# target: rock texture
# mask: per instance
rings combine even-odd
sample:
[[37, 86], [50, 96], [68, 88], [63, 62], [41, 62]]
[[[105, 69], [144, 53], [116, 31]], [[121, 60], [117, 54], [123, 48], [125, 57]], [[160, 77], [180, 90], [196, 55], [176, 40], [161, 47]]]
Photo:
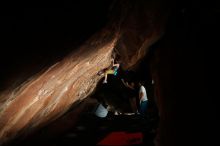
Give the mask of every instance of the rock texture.
[[[0, 124], [0, 132], [1, 142], [15, 136], [17, 132], [24, 128], [28, 128], [31, 129], [44, 124], [49, 121], [55, 119], [67, 111], [71, 105], [73, 103], [77, 100], [81, 100], [90, 94], [94, 89], [98, 81], [101, 77], [97, 75], [98, 71], [108, 66], [109, 67], [111, 54], [117, 39], [116, 38], [112, 38], [108, 40], [102, 39], [102, 44], [92, 39], [90, 40], [77, 51], [68, 56], [60, 62], [58, 62], [52, 66], [46, 71], [33, 77], [12, 92], [7, 94], [2, 95], [0, 99], [5, 98], [5, 101], [1, 103]], [[105, 37], [102, 35], [110, 35], [106, 32], [102, 32], [100, 38]], [[99, 37], [97, 35], [93, 38]]]
[[120, 56], [121, 61], [123, 65], [121, 66], [125, 69], [130, 69], [135, 67], [146, 54], [148, 52], [148, 48], [153, 44], [163, 35], [166, 24], [166, 20], [169, 13], [169, 9], [164, 9], [168, 3], [164, 4], [159, 1], [122, 1], [118, 1], [118, 5], [111, 11], [115, 12], [112, 14], [113, 16], [110, 22], [113, 23], [116, 28], [120, 34], [120, 36], [116, 46], [116, 51]]
[[79, 48], [61, 61], [48, 68], [46, 71], [39, 73], [28, 79], [18, 87], [12, 91], [6, 90], [0, 94], [0, 144], [4, 143], [22, 133], [31, 131], [39, 128], [49, 123], [64, 114], [71, 106], [75, 101], [83, 99], [90, 95], [95, 88], [97, 83], [103, 77], [97, 76], [98, 71], [109, 66], [112, 53], [114, 51], [120, 56], [120, 60], [122, 64], [122, 68], [126, 69], [134, 67], [144, 56], [151, 45], [159, 39], [163, 35], [166, 17], [162, 12], [167, 12], [156, 2], [148, 2], [142, 1], [138, 2], [132, 1], [118, 1], [114, 6], [112, 16], [107, 26], [102, 31], [98, 32], [88, 40]]

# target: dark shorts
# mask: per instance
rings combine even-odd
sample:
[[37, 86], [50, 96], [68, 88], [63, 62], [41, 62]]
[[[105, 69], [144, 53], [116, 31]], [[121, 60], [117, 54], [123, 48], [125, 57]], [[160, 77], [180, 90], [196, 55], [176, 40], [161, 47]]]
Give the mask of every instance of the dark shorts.
[[146, 115], [145, 114], [147, 113], [148, 101], [142, 101], [140, 105], [140, 114]]

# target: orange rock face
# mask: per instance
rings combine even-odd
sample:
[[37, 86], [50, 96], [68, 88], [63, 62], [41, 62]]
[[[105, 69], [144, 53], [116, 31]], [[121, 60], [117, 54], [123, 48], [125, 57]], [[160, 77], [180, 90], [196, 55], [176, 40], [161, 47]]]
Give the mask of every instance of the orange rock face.
[[[121, 14], [118, 16], [114, 15], [113, 19], [108, 23], [108, 27], [97, 33], [86, 42], [78, 49], [70, 54], [61, 61], [53, 65], [43, 72], [39, 73], [32, 77], [12, 91], [6, 90], [0, 94], [0, 144], [1, 144], [15, 137], [22, 132], [27, 131], [27, 132], [41, 127], [56, 119], [68, 110], [75, 101], [82, 100], [92, 93], [95, 88], [97, 83], [102, 77], [97, 75], [97, 72], [109, 66], [113, 49], [120, 57], [123, 69], [133, 68], [141, 58], [143, 58], [150, 46], [160, 38], [164, 31], [165, 19], [166, 15], [160, 17], [161, 9], [155, 5], [149, 5], [156, 8], [154, 9], [146, 9], [150, 6], [139, 3], [135, 3], [134, 8], [132, 9], [119, 3], [119, 10], [116, 10]], [[126, 13], [126, 15], [122, 15], [122, 11]]]
[[[21, 129], [25, 128], [29, 128], [31, 129], [39, 126], [58, 117], [67, 111], [72, 104], [77, 100], [82, 100], [91, 93], [94, 89], [98, 81], [101, 77], [97, 75], [98, 71], [109, 66], [112, 52], [116, 42], [117, 38], [112, 38], [108, 40], [102, 40], [102, 45], [92, 39], [90, 40], [77, 51], [71, 54], [61, 61], [48, 68], [48, 70], [31, 78], [30, 80], [18, 87], [17, 91], [11, 92], [13, 93], [4, 94], [5, 102], [1, 103], [0, 123], [0, 133], [1, 141], [15, 136]], [[100, 33], [105, 35], [105, 32]]]

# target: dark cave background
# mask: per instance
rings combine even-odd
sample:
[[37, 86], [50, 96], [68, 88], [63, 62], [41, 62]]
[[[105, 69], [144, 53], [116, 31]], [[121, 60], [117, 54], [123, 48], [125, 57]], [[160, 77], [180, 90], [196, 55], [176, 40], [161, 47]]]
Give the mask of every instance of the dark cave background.
[[[29, 7], [24, 8], [20, 7], [15, 4], [8, 4], [9, 8], [2, 9], [0, 15], [0, 22], [1, 20], [0, 29], [1, 41], [0, 46], [1, 50], [0, 57], [1, 68], [0, 89], [2, 90], [12, 85], [12, 83], [16, 85], [22, 82], [27, 78], [61, 59], [70, 52], [78, 47], [87, 39], [97, 31], [101, 29], [107, 22], [109, 12], [112, 1], [103, 1], [99, 0], [95, 1], [87, 1], [83, 0], [75, 2], [75, 1], [64, 2], [56, 6], [42, 7]], [[20, 79], [14, 83], [15, 76]]]
[[[22, 8], [16, 4], [8, 4], [9, 8], [1, 9], [0, 20], [0, 34], [1, 38], [0, 43], [0, 75], [0, 91], [23, 82], [25, 78], [29, 77], [35, 73], [52, 64], [63, 57], [82, 43], [107, 23], [112, 1], [98, 0], [88, 1], [82, 0], [80, 1], [75, 1], [59, 4], [59, 8], [39, 8]], [[173, 80], [178, 88], [171, 86], [173, 94], [181, 93], [181, 97], [182, 106], [178, 107], [176, 112], [180, 112], [178, 123], [171, 123], [180, 126], [182, 131], [177, 131], [178, 135], [172, 135], [175, 141], [183, 141], [185, 136], [189, 134], [194, 138], [189, 140], [202, 141], [198, 140], [204, 137], [207, 139], [206, 135], [211, 135], [215, 130], [215, 121], [217, 121], [217, 104], [214, 99], [206, 95], [207, 90], [205, 87], [204, 66], [205, 62], [204, 59], [203, 38], [207, 37], [206, 41], [207, 45], [211, 41], [209, 37], [213, 36], [210, 32], [217, 34], [216, 29], [218, 31], [220, 10], [219, 5], [212, 4], [204, 5], [197, 1], [179, 1], [178, 3], [174, 1], [172, 7], [172, 12], [169, 19], [165, 36], [150, 49], [155, 49], [163, 44], [168, 42], [174, 46], [177, 44], [182, 47], [174, 52], [169, 52], [175, 49], [168, 49], [164, 51], [171, 55], [175, 55], [176, 61], [172, 67], [174, 73]], [[180, 111], [185, 111], [188, 115], [183, 118]], [[175, 37], [170, 36], [179, 36], [172, 40], [168, 40]], [[18, 81], [14, 78], [20, 77]], [[215, 141], [211, 140], [209, 144]], [[174, 102], [169, 104], [176, 104]]]

